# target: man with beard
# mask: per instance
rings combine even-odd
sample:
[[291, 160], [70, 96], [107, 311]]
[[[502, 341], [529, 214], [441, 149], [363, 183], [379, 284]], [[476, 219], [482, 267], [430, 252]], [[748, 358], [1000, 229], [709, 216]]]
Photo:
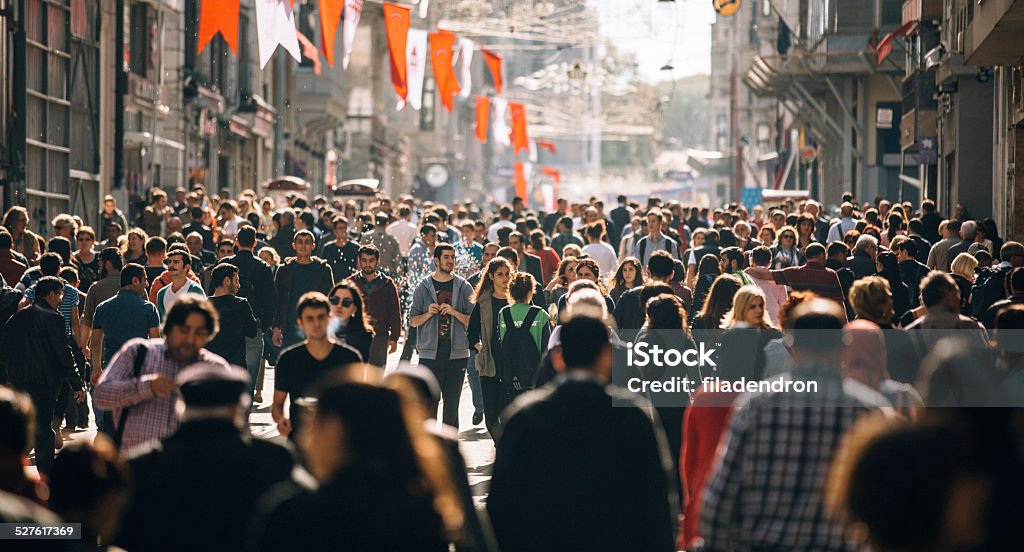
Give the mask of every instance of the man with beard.
[[374, 328], [374, 335], [370, 348], [369, 363], [382, 367], [386, 367], [387, 354], [397, 351], [397, 343], [401, 333], [402, 321], [397, 287], [392, 279], [380, 271], [380, 251], [373, 245], [364, 245], [359, 248], [358, 257], [360, 271], [349, 278], [359, 289], [364, 299], [364, 309]]
[[229, 366], [224, 359], [203, 349], [218, 329], [218, 314], [207, 298], [194, 295], [184, 295], [175, 301], [167, 314], [163, 327], [164, 339], [135, 339], [128, 341], [114, 357], [95, 387], [95, 401], [98, 408], [113, 411], [122, 454], [136, 447], [162, 440], [177, 429], [179, 421], [175, 408], [177, 386], [174, 379], [183, 368], [197, 362], [213, 364], [228, 370]]
[[417, 284], [413, 294], [413, 301], [410, 313], [410, 326], [417, 329], [417, 339], [416, 346], [421, 364], [431, 369], [442, 388], [443, 410], [442, 422], [459, 428], [458, 408], [469, 352], [467, 328], [473, 308], [471, 299], [473, 291], [465, 279], [453, 273], [455, 266], [455, 251], [453, 246], [441, 243], [433, 249], [433, 259], [436, 270]]

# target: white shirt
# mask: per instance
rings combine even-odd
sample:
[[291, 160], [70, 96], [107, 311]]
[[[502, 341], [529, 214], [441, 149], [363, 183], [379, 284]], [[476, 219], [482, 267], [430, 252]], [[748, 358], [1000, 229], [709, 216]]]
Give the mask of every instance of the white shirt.
[[190, 280], [186, 279], [185, 283], [175, 292], [173, 283], [168, 285], [163, 297], [164, 307], [164, 312], [169, 313], [174, 302], [180, 297], [187, 294], [191, 290]]
[[221, 233], [223, 238], [234, 238], [238, 232], [238, 225], [246, 220], [236, 215], [234, 218], [228, 220], [223, 224]]
[[399, 245], [401, 254], [406, 256], [417, 235], [417, 227], [409, 221], [399, 220], [386, 227], [386, 233], [394, 237]]
[[598, 264], [601, 270], [602, 277], [607, 277], [613, 274], [617, 268], [618, 260], [617, 256], [613, 248], [607, 242], [601, 242], [597, 243], [592, 243], [587, 245], [582, 248], [582, 253], [594, 259]]
[[828, 233], [827, 240], [829, 244], [835, 241], [842, 241], [846, 233], [855, 228], [857, 221], [851, 217], [845, 217], [832, 224]]
[[497, 231], [501, 228], [509, 228], [515, 231], [516, 225], [512, 221], [506, 220], [500, 220], [492, 225], [488, 228], [487, 235], [488, 242], [498, 243], [499, 240]]

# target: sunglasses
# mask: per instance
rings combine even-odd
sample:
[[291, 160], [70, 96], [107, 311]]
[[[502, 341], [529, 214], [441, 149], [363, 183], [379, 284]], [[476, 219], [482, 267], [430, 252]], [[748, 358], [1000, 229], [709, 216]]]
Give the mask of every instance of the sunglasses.
[[338, 306], [339, 304], [344, 307], [347, 308], [351, 307], [354, 303], [353, 299], [347, 297], [343, 299], [338, 296], [331, 296], [329, 299], [330, 304], [334, 306]]

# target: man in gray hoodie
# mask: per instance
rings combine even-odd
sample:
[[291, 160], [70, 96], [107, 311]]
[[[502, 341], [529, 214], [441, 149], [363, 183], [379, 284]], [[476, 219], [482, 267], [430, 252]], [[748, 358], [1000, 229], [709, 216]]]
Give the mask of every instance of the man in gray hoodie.
[[434, 272], [419, 282], [414, 289], [412, 306], [410, 312], [410, 326], [416, 329], [416, 346], [421, 364], [432, 370], [442, 390], [443, 408], [442, 422], [459, 428], [458, 412], [461, 391], [469, 354], [467, 328], [473, 308], [471, 287], [466, 280], [455, 274], [455, 248], [448, 244], [438, 244], [433, 249]]

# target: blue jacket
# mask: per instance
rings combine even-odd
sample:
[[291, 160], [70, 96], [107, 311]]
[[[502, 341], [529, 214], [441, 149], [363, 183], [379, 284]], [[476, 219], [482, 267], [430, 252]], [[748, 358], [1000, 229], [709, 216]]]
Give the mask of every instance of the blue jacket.
[[[416, 333], [417, 339], [416, 346], [420, 357], [429, 360], [435, 360], [438, 346], [438, 319], [435, 315], [422, 325], [418, 327]], [[432, 275], [428, 275], [416, 285], [413, 294], [413, 301], [409, 316], [417, 316], [427, 312], [429, 305], [437, 302], [437, 294], [433, 284]], [[471, 300], [473, 292], [472, 288], [466, 280], [454, 274], [452, 305], [455, 310], [467, 316], [471, 315], [474, 305]], [[461, 359], [469, 357], [469, 350], [467, 330], [466, 326], [452, 316], [451, 337], [452, 342], [450, 359]]]

